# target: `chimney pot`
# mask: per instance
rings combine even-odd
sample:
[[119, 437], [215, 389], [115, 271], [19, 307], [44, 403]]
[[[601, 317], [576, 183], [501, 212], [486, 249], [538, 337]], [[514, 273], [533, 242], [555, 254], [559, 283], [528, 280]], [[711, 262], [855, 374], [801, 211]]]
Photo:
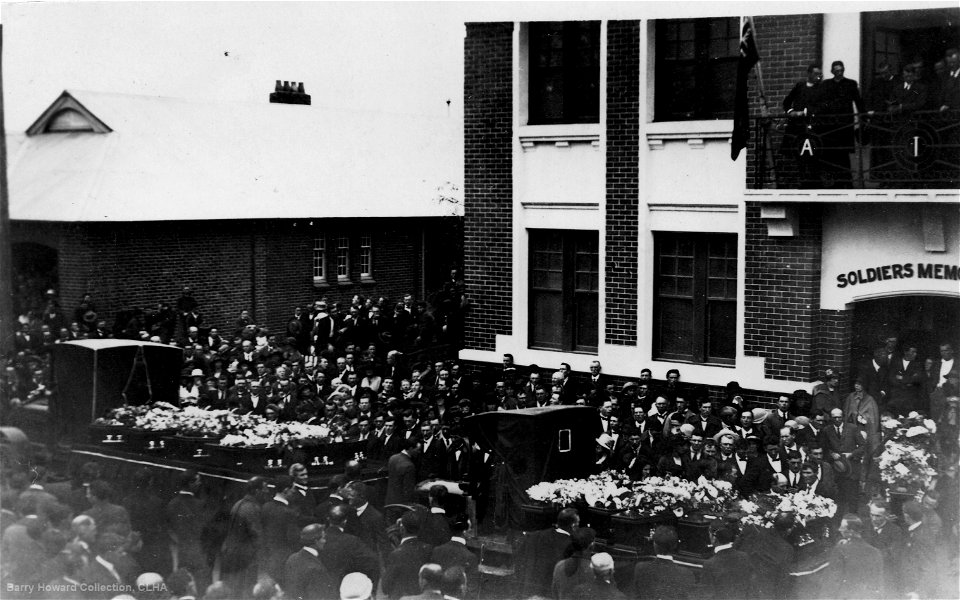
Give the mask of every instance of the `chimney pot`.
[[304, 85], [303, 82], [299, 82], [297, 92], [301, 94], [305, 93]]
[[276, 80], [275, 91], [275, 92], [279, 92], [282, 91], [282, 87], [281, 80]]
[[284, 81], [282, 91], [285, 92], [289, 92], [290, 90], [290, 86], [289, 81]]

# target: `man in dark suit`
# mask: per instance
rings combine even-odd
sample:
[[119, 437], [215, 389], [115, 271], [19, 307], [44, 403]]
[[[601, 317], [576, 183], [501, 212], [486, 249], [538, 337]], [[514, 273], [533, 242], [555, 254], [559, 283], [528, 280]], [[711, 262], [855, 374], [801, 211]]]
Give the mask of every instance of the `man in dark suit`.
[[748, 598], [752, 586], [751, 577], [753, 570], [753, 566], [748, 555], [744, 552], [733, 548], [736, 532], [720, 520], [712, 522], [709, 531], [710, 537], [714, 547], [714, 555], [704, 562], [700, 583], [707, 593], [718, 600], [730, 598]]
[[842, 539], [829, 553], [829, 566], [823, 576], [822, 591], [823, 597], [841, 599], [882, 598], [883, 574], [883, 560], [881, 552], [862, 539], [864, 526], [860, 518], [853, 514], [845, 514], [841, 521], [839, 532]]
[[420, 424], [420, 431], [423, 449], [420, 461], [417, 479], [419, 481], [444, 478], [446, 474], [446, 464], [447, 460], [445, 444], [436, 435], [432, 424], [425, 420]]
[[336, 581], [341, 581], [346, 574], [353, 572], [361, 572], [368, 576], [374, 584], [375, 589], [380, 575], [380, 562], [375, 552], [364, 544], [358, 537], [345, 532], [346, 523], [352, 511], [355, 517], [354, 509], [346, 505], [337, 505], [330, 509], [326, 534], [326, 543], [320, 554], [321, 560]]
[[284, 566], [288, 557], [300, 547], [300, 516], [297, 510], [291, 506], [289, 499], [294, 492], [293, 477], [285, 475], [276, 478], [274, 487], [276, 491], [275, 496], [263, 504], [261, 511], [261, 520], [263, 528], [263, 552], [261, 556], [261, 568], [275, 580], [285, 586], [284, 573]]
[[203, 548], [202, 539], [203, 529], [206, 521], [203, 502], [197, 495], [201, 485], [201, 479], [196, 470], [191, 469], [181, 474], [179, 481], [179, 492], [167, 503], [163, 514], [170, 540], [170, 549], [177, 557], [177, 564], [191, 572], [198, 586], [205, 588], [210, 582], [210, 570]]
[[349, 505], [356, 512], [356, 518], [347, 520], [346, 532], [356, 536], [382, 560], [390, 550], [390, 544], [386, 534], [387, 524], [382, 513], [368, 503], [369, 490], [367, 485], [362, 482], [352, 482], [345, 490], [345, 495]]
[[925, 83], [920, 81], [916, 66], [912, 64], [907, 64], [902, 68], [901, 76], [893, 81], [890, 91], [890, 95], [886, 102], [889, 112], [897, 114], [908, 114], [925, 108], [928, 100], [928, 89]]
[[695, 580], [692, 571], [673, 562], [672, 555], [677, 549], [679, 541], [676, 531], [672, 526], [660, 525], [653, 533], [653, 544], [657, 556], [655, 560], [647, 562], [639, 562], [635, 568], [633, 581], [634, 599], [659, 599], [663, 598], [680, 599], [689, 598], [694, 592]]
[[245, 495], [232, 506], [226, 536], [221, 549], [221, 572], [223, 580], [240, 597], [248, 597], [257, 579], [258, 563], [263, 537], [261, 518], [261, 505], [268, 492], [267, 479], [257, 476], [247, 482]]
[[831, 499], [836, 499], [837, 495], [837, 489], [833, 480], [821, 479], [818, 475], [817, 465], [812, 462], [807, 462], [802, 465], [800, 471], [800, 481], [797, 489], [802, 491], [811, 490], [816, 494]]
[[430, 487], [429, 492], [429, 513], [423, 516], [419, 536], [420, 540], [432, 547], [442, 545], [450, 540], [451, 534], [445, 509], [447, 489], [444, 485], [437, 484]]
[[881, 411], [886, 408], [889, 382], [889, 366], [884, 345], [878, 345], [874, 350], [873, 358], [864, 361], [857, 370], [857, 376], [863, 383], [866, 392], [876, 400]]
[[865, 439], [861, 436], [859, 426], [855, 423], [844, 423], [844, 412], [839, 408], [831, 411], [830, 415], [832, 423], [824, 428], [821, 434], [825, 456], [829, 456], [832, 461], [840, 461], [847, 468], [845, 473], [838, 473], [837, 488], [837, 496], [838, 510], [843, 514], [854, 511], [859, 489], [861, 466], [865, 451]]
[[422, 446], [417, 439], [403, 440], [403, 449], [389, 458], [387, 465], [388, 479], [384, 505], [397, 504], [408, 504], [415, 501], [415, 493], [417, 478], [417, 471], [414, 459], [420, 456]]
[[943, 575], [937, 550], [937, 535], [925, 521], [923, 508], [919, 502], [911, 500], [904, 503], [902, 511], [906, 527], [901, 562], [901, 571], [902, 593], [922, 598], [932, 598], [941, 597], [938, 588], [939, 580]]
[[609, 382], [608, 378], [601, 373], [602, 367], [599, 361], [595, 360], [590, 363], [590, 375], [587, 381], [586, 391], [588, 403], [593, 406], [599, 407], [607, 396], [606, 387]]
[[769, 492], [774, 475], [783, 473], [786, 468], [786, 459], [780, 455], [779, 438], [769, 436], [764, 439], [764, 452], [748, 461], [746, 472], [742, 478], [743, 482], [742, 488], [754, 492]]
[[579, 517], [575, 509], [565, 508], [558, 514], [556, 527], [539, 530], [527, 534], [523, 537], [517, 550], [521, 588], [526, 597], [533, 595], [550, 596], [553, 571], [557, 561], [561, 560], [571, 543], [571, 534], [579, 525]]
[[839, 187], [850, 187], [850, 154], [854, 149], [855, 138], [853, 124], [853, 113], [864, 111], [857, 82], [844, 77], [845, 69], [843, 62], [838, 60], [831, 64], [832, 78], [822, 81], [819, 86], [817, 102], [817, 115], [822, 124], [820, 128], [824, 148], [821, 152], [821, 166], [825, 172], [830, 172], [832, 181]]
[[883, 559], [884, 580], [887, 597], [900, 597], [900, 560], [903, 549], [903, 531], [893, 518], [889, 515], [887, 503], [883, 499], [873, 502], [869, 505], [870, 525], [864, 529], [863, 537], [866, 541], [881, 552]]
[[446, 598], [441, 589], [443, 585], [444, 574], [442, 568], [436, 564], [431, 563], [422, 565], [419, 569], [417, 575], [418, 587], [421, 593], [413, 594], [408, 594], [401, 597], [401, 600], [438, 600]]
[[408, 595], [415, 595], [420, 592], [419, 577], [420, 567], [429, 561], [432, 549], [429, 545], [423, 542], [417, 537], [420, 531], [421, 517], [414, 509], [403, 514], [399, 521], [401, 540], [400, 545], [387, 557], [382, 584], [382, 590], [391, 600], [395, 600]]
[[[128, 585], [133, 582], [125, 582], [115, 565], [104, 557], [107, 552], [106, 542], [98, 542], [96, 553], [90, 561], [80, 570], [79, 577], [80, 582], [86, 586], [87, 590], [83, 596], [94, 599], [101, 598], [105, 599], [112, 598], [115, 594], [108, 590], [115, 589], [124, 584]], [[111, 534], [107, 537], [117, 537]]]
[[946, 68], [940, 81], [940, 92], [939, 107], [940, 111], [955, 110], [960, 109], [960, 51], [956, 48], [950, 48], [945, 51], [944, 60], [946, 64]]
[[703, 451], [704, 445], [704, 436], [695, 429], [690, 438], [689, 444], [690, 448], [681, 455], [681, 460], [685, 478], [691, 481], [695, 481], [699, 478], [700, 472], [700, 462], [705, 456]]
[[116, 527], [116, 533], [126, 536], [131, 530], [129, 515], [123, 507], [112, 503], [113, 495], [113, 489], [109, 484], [102, 480], [91, 482], [87, 495], [93, 507], [82, 513], [91, 517], [96, 521], [99, 531], [106, 531], [108, 527]]
[[926, 409], [920, 402], [923, 373], [924, 372], [922, 362], [917, 359], [917, 346], [905, 346], [902, 356], [888, 366], [888, 377], [887, 388], [889, 392], [887, 408], [895, 415], [905, 415], [912, 411]]
[[713, 406], [711, 401], [707, 398], [701, 398], [699, 402], [698, 414], [687, 418], [686, 422], [694, 426], [695, 432], [699, 432], [703, 438], [711, 438], [723, 429], [723, 424], [721, 420], [713, 414]]
[[301, 550], [290, 555], [286, 560], [284, 568], [284, 590], [286, 595], [295, 600], [322, 600], [339, 597], [340, 580], [333, 577], [324, 565], [318, 553], [325, 548], [324, 528], [318, 524], [311, 524], [301, 530], [300, 535]]
[[469, 527], [469, 522], [466, 514], [460, 513], [452, 517], [449, 522], [451, 537], [449, 541], [434, 548], [431, 555], [431, 561], [440, 565], [445, 571], [449, 568], [455, 566], [461, 567], [466, 575], [468, 590], [476, 591], [478, 582], [478, 568], [479, 560], [477, 555], [467, 548], [464, 535]]
[[317, 512], [319, 502], [315, 491], [308, 488], [309, 474], [306, 466], [301, 463], [294, 463], [289, 467], [288, 472], [293, 481], [293, 489], [288, 499], [291, 507], [299, 513], [302, 526], [315, 522], [317, 518], [325, 518], [325, 514], [321, 514]]

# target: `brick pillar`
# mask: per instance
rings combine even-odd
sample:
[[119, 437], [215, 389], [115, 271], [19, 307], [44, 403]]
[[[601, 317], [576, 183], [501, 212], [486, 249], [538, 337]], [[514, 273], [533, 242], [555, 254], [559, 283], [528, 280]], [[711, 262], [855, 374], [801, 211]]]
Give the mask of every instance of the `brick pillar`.
[[817, 377], [817, 338], [820, 321], [820, 283], [822, 236], [821, 211], [819, 206], [796, 206], [799, 216], [799, 225], [795, 237], [768, 237], [766, 225], [760, 217], [760, 203], [747, 201], [746, 218], [744, 351], [746, 355], [764, 357], [766, 378], [807, 381]]
[[841, 378], [840, 385], [842, 390], [852, 389], [853, 377], [852, 367], [850, 360], [852, 337], [852, 310], [820, 310], [817, 330], [814, 369], [814, 376], [821, 379], [824, 369], [830, 368], [841, 371]]
[[464, 191], [465, 205], [464, 234], [465, 284], [474, 304], [465, 321], [465, 348], [494, 351], [496, 334], [512, 334], [512, 211], [513, 197], [512, 174], [512, 55], [513, 23], [467, 23], [464, 47]]
[[606, 305], [605, 339], [608, 344], [635, 346], [637, 342], [638, 249], [639, 137], [639, 21], [610, 21], [608, 25], [606, 145], [606, 259], [605, 263]]

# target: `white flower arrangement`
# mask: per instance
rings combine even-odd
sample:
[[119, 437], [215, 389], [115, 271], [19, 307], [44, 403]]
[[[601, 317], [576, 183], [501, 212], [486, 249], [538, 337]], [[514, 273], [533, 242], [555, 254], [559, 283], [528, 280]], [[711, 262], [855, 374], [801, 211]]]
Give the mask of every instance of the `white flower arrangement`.
[[930, 453], [921, 447], [902, 441], [890, 440], [885, 443], [885, 448], [879, 459], [879, 466], [882, 480], [891, 487], [902, 488], [915, 491], [928, 485], [937, 471], [929, 465]]
[[529, 488], [526, 493], [531, 500], [544, 503], [562, 505], [584, 503], [591, 507], [598, 507], [610, 509], [620, 509], [625, 507], [625, 500], [633, 492], [629, 486], [629, 479], [621, 472], [606, 471], [600, 474], [591, 476], [586, 479], [567, 479], [550, 482], [541, 482]]
[[818, 519], [831, 518], [836, 514], [837, 506], [833, 500], [816, 494], [808, 490], [804, 490], [796, 492], [782, 494], [774, 493], [757, 496], [758, 502], [743, 500], [739, 501], [739, 510], [746, 514], [741, 519], [741, 523], [745, 525], [754, 525], [766, 528], [772, 527], [778, 515], [785, 514], [792, 514], [798, 523], [805, 526], [812, 521]]

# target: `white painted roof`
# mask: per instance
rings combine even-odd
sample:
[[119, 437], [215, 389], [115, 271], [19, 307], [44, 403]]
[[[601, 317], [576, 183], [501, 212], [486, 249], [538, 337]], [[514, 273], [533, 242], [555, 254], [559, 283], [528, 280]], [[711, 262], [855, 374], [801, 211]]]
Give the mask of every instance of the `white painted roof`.
[[66, 90], [29, 130], [40, 130], [62, 104], [77, 104], [109, 128], [108, 132], [39, 133], [8, 136], [10, 215], [13, 220], [77, 222], [113, 222], [273, 218], [406, 217], [462, 215], [462, 129], [455, 119], [329, 109], [322, 106], [270, 104], [265, 93], [263, 104], [211, 103], [180, 99]]

